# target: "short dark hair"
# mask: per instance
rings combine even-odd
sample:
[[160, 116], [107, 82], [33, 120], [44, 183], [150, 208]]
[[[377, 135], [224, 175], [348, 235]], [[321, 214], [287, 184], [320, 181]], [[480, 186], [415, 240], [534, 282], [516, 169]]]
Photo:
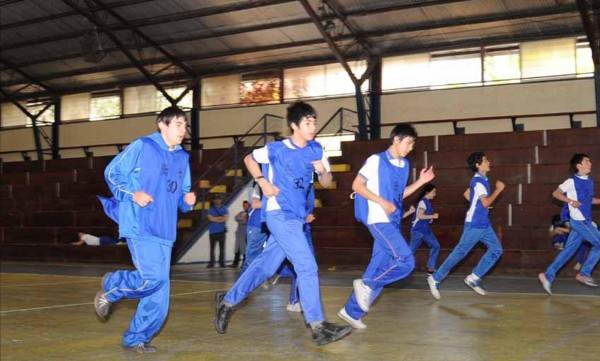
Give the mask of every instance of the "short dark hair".
[[468, 156], [467, 161], [468, 168], [472, 170], [474, 172], [478, 172], [477, 165], [482, 163], [483, 161], [483, 157], [486, 155], [482, 152], [476, 152], [472, 153]]
[[588, 158], [590, 157], [586, 154], [582, 153], [577, 153], [572, 156], [572, 157], [570, 161], [570, 170], [573, 174], [578, 172], [577, 167], [578, 164], [581, 164], [584, 159], [584, 158]]
[[157, 117], [156, 122], [157, 128], [159, 123], [163, 123], [168, 126], [172, 120], [179, 118], [185, 118], [187, 123], [186, 113], [177, 106], [171, 106], [164, 109], [159, 113]]
[[437, 188], [434, 183], [427, 183], [423, 188], [419, 196], [419, 200], [423, 198], [424, 196], [432, 191]]
[[316, 118], [317, 114], [314, 108], [309, 104], [302, 101], [298, 101], [289, 105], [287, 109], [287, 113], [286, 118], [289, 127], [293, 123], [298, 126], [300, 122], [303, 117], [312, 117]]
[[418, 137], [418, 135], [416, 131], [412, 125], [405, 123], [400, 123], [395, 126], [392, 130], [390, 134], [390, 142], [393, 143], [395, 137], [398, 137], [400, 142], [403, 138], [407, 137], [411, 137], [415, 139], [415, 141]]
[[557, 224], [562, 223], [561, 218], [562, 217], [558, 214], [556, 214], [552, 216], [552, 224]]

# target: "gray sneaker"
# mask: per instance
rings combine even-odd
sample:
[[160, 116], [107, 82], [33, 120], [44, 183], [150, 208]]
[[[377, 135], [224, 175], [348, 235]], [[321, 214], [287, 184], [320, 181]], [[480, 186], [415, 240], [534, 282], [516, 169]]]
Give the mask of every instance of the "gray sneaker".
[[576, 276], [576, 280], [583, 284], [587, 286], [594, 287], [598, 287], [598, 285], [596, 282], [593, 278], [588, 276], [584, 276], [580, 273], [579, 272]]
[[94, 300], [94, 304], [95, 310], [98, 316], [104, 320], [108, 320], [110, 313], [110, 309], [112, 304], [107, 298], [103, 290], [99, 290], [96, 295]]
[[546, 273], [541, 273], [537, 276], [540, 281], [545, 291], [550, 295], [552, 295], [551, 286], [552, 285], [551, 282], [549, 282], [545, 274]]
[[157, 352], [157, 347], [153, 346], [148, 343], [142, 343], [132, 346], [123, 346], [124, 349], [128, 351], [132, 351], [137, 353], [140, 354], [153, 353]]
[[486, 292], [480, 287], [480, 283], [481, 279], [477, 280], [470, 276], [468, 276], [464, 279], [464, 283], [472, 289], [478, 294], [484, 296], [486, 295]]

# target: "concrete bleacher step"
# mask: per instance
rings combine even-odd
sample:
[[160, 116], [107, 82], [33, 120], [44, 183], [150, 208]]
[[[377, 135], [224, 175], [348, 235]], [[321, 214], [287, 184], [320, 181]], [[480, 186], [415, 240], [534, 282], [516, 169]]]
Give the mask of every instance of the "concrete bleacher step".
[[318, 181], [314, 183], [315, 190], [330, 190], [337, 189], [338, 185], [337, 181], [336, 180], [332, 180], [329, 186], [330, 187], [324, 188]]
[[546, 130], [546, 140], [547, 146], [571, 146], [576, 145], [581, 146], [594, 145], [598, 145], [598, 139], [600, 139], [600, 127], [589, 127], [591, 128], [566, 129]]
[[208, 210], [210, 207], [210, 203], [209, 201], [201, 202], [200, 201], [194, 206], [194, 210], [203, 210], [201, 209]]
[[[460, 168], [467, 169], [467, 158], [474, 151], [470, 150], [452, 150], [448, 151], [444, 151], [420, 153], [415, 153], [416, 162], [411, 166], [420, 168], [425, 166], [425, 159], [428, 167], [432, 165], [436, 168]], [[513, 148], [498, 150], [490, 150], [484, 149], [482, 150], [490, 161], [492, 165], [492, 171], [495, 166], [534, 163], [536, 162], [535, 147], [526, 147], [524, 148]]]
[[66, 244], [78, 240], [78, 232], [84, 232], [98, 236], [107, 236], [116, 237], [118, 233], [117, 227], [114, 223], [112, 226], [88, 227], [84, 229], [78, 226], [60, 227], [13, 227], [3, 226], [3, 231], [1, 232], [2, 244]]
[[227, 186], [225, 185], [216, 185], [212, 187], [209, 192], [211, 193], [215, 193], [222, 194], [227, 193]]
[[331, 164], [331, 172], [334, 173], [344, 172], [348, 172], [351, 170], [351, 166], [348, 164]]
[[544, 147], [538, 147], [539, 160], [539, 164], [561, 164], [568, 167], [568, 165], [573, 154], [580, 153], [587, 154], [593, 161], [599, 159], [600, 159], [600, 140], [597, 140], [595, 144], [588, 144], [564, 145], [560, 146], [556, 145], [551, 145]]
[[226, 171], [225, 175], [228, 177], [232, 177], [236, 176], [241, 177], [243, 174], [243, 170], [241, 169], [230, 169]]
[[438, 150], [443, 151], [453, 150], [478, 151], [497, 150], [502, 149], [523, 148], [532, 147], [536, 145], [540, 146], [544, 146], [543, 135], [543, 131], [528, 131], [526, 132], [515, 132], [493, 133], [478, 134], [456, 135], [448, 135], [440, 136], [438, 142]]
[[185, 228], [189, 228], [193, 227], [193, 220], [191, 219], [179, 219], [178, 223], [177, 224], [177, 229]]
[[331, 205], [344, 206], [353, 201], [350, 197], [352, 191], [348, 189], [342, 189], [339, 188], [335, 189], [316, 190], [316, 197], [322, 200], [323, 204]]
[[128, 265], [132, 264], [128, 246], [75, 246], [67, 244], [3, 244], [3, 251], [0, 255], [2, 260], [36, 261], [55, 262], [72, 262], [74, 261], [92, 263], [107, 263]]

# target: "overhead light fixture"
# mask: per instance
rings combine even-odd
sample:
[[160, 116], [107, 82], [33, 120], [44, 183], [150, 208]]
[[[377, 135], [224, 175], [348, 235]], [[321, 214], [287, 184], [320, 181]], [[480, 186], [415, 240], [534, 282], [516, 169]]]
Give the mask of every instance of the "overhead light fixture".
[[106, 52], [104, 50], [100, 41], [98, 32], [96, 28], [93, 29], [82, 36], [82, 37], [79, 41], [83, 58], [85, 62], [95, 63], [99, 63], [106, 56]]
[[335, 30], [336, 26], [333, 20], [329, 19], [324, 23], [323, 28], [324, 26], [325, 31], [329, 32], [333, 32]]
[[326, 32], [331, 33], [336, 29], [336, 25], [334, 21], [335, 15], [325, 0], [321, 0], [318, 9], [319, 16], [323, 27]]

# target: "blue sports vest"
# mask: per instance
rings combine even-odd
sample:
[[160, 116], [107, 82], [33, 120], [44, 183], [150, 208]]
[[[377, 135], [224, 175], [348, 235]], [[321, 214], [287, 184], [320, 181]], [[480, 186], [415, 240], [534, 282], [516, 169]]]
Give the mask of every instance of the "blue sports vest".
[[[403, 167], [399, 167], [395, 166], [388, 160], [387, 151], [378, 153], [379, 159], [378, 173], [379, 183], [379, 196], [395, 204], [396, 210], [394, 213], [388, 216], [390, 223], [400, 224], [402, 217], [403, 208], [402, 204], [404, 191], [408, 180], [410, 164], [406, 158], [402, 159], [407, 164]], [[355, 198], [355, 218], [363, 224], [368, 225], [368, 200], [356, 193]]]

